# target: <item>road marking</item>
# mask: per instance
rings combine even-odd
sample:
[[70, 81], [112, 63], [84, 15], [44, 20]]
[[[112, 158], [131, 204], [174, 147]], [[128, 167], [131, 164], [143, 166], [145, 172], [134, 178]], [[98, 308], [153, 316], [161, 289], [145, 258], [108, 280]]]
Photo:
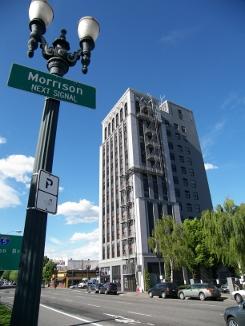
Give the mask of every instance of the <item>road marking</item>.
[[50, 307], [42, 304], [39, 305], [45, 308], [53, 311], [64, 315], [78, 320], [83, 322], [88, 323], [92, 325], [99, 326], [104, 326], [101, 324], [93, 322], [90, 320], [85, 319], [72, 315], [56, 309]]
[[131, 311], [128, 311], [128, 313], [136, 314], [139, 315], [143, 316], [152, 317], [152, 315], [145, 314]]
[[110, 317], [113, 317], [116, 322], [118, 322], [127, 324], [131, 323], [130, 324], [134, 323], [132, 324], [141, 324], [141, 322], [137, 320], [132, 319], [125, 317], [117, 315], [115, 315], [104, 313], [104, 315], [106, 315]]
[[90, 306], [98, 307], [98, 308], [102, 306], [100, 306], [92, 304], [86, 304]]

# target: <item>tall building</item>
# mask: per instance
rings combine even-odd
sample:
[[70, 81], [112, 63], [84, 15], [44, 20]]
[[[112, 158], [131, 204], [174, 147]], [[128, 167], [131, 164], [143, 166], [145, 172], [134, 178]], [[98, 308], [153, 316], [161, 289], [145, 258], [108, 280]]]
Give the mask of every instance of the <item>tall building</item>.
[[137, 92], [131, 89], [127, 90], [102, 122], [102, 144], [100, 148], [100, 252], [100, 269], [102, 281], [108, 280], [120, 283], [123, 291], [135, 290], [136, 284], [140, 289], [144, 289], [143, 275], [145, 269], [159, 277], [161, 270], [158, 259], [149, 249], [147, 239], [151, 235], [156, 220], [166, 215], [173, 215], [178, 223], [187, 218], [192, 218], [199, 215], [204, 209], [212, 209], [212, 203], [201, 151], [192, 111], [168, 101], [160, 101], [148, 95]]

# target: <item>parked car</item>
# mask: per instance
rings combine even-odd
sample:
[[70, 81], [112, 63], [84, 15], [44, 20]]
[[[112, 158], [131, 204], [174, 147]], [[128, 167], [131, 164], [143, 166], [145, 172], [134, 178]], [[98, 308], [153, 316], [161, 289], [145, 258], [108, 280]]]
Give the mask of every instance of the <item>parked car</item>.
[[173, 297], [177, 298], [178, 290], [177, 286], [173, 283], [169, 282], [165, 282], [161, 283], [158, 283], [154, 286], [148, 290], [148, 294], [151, 298], [155, 296], [157, 296], [163, 298], [169, 297]]
[[244, 299], [245, 301], [245, 290], [235, 290], [237, 291], [233, 291], [232, 294], [233, 297], [237, 303], [241, 303]]
[[69, 286], [70, 289], [78, 288], [78, 284], [74, 284], [74, 285]]
[[224, 316], [225, 321], [227, 326], [244, 326], [245, 324], [245, 301], [237, 306], [229, 307], [225, 309]]
[[221, 293], [219, 289], [215, 286], [211, 284], [205, 283], [196, 283], [188, 286], [184, 289], [179, 290], [178, 295], [180, 299], [184, 300], [186, 297], [191, 298], [198, 298], [202, 301], [206, 299], [207, 298], [213, 298], [217, 299], [218, 298], [221, 296]]
[[78, 284], [78, 288], [84, 288], [82, 289], [87, 288], [87, 281], [83, 281]]
[[229, 293], [230, 292], [228, 286], [227, 282], [226, 284], [222, 284], [220, 287], [221, 292], [224, 293]]
[[101, 294], [117, 294], [118, 289], [116, 284], [114, 283], [107, 282], [109, 283], [101, 284], [101, 285], [98, 289], [98, 293]]
[[96, 283], [98, 284], [93, 284], [88, 287], [88, 292], [99, 293], [103, 293], [99, 290], [105, 285], [101, 283]]

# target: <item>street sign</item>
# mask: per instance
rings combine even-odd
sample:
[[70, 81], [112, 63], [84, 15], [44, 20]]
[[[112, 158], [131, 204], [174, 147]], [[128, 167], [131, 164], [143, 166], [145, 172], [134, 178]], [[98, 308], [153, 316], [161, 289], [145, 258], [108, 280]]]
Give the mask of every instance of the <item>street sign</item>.
[[38, 189], [53, 195], [56, 196], [58, 196], [59, 178], [43, 170], [40, 170], [39, 174], [38, 183]]
[[57, 210], [58, 197], [59, 183], [59, 178], [43, 170], [40, 170], [38, 176], [37, 184], [37, 188], [35, 204], [35, 208], [39, 210], [47, 212], [52, 214], [56, 214]]
[[24, 237], [20, 236], [8, 235], [0, 234], [0, 270], [18, 270], [19, 266], [20, 254], [22, 239]]
[[96, 105], [96, 89], [93, 87], [69, 80], [52, 74], [46, 73], [30, 68], [17, 64], [13, 64], [10, 74], [8, 82], [8, 86], [16, 88], [34, 93], [59, 100], [65, 101], [94, 109], [95, 109]]

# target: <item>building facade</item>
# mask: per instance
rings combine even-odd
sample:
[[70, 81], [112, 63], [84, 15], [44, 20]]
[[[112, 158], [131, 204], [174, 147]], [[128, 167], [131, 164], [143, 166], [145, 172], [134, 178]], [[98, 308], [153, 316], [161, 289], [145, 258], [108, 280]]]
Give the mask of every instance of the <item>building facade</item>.
[[144, 94], [128, 89], [119, 100], [102, 122], [102, 144], [100, 148], [100, 253], [100, 275], [103, 280], [109, 280], [118, 283], [123, 291], [135, 290], [136, 286], [140, 289], [144, 290], [144, 269], [155, 275], [161, 274], [161, 265], [158, 258], [152, 254], [148, 246], [147, 239], [151, 235], [156, 220], [166, 215], [173, 215], [178, 223], [187, 218], [197, 217], [204, 209], [212, 209], [212, 203], [199, 141], [192, 111], [168, 101], [160, 101]]

